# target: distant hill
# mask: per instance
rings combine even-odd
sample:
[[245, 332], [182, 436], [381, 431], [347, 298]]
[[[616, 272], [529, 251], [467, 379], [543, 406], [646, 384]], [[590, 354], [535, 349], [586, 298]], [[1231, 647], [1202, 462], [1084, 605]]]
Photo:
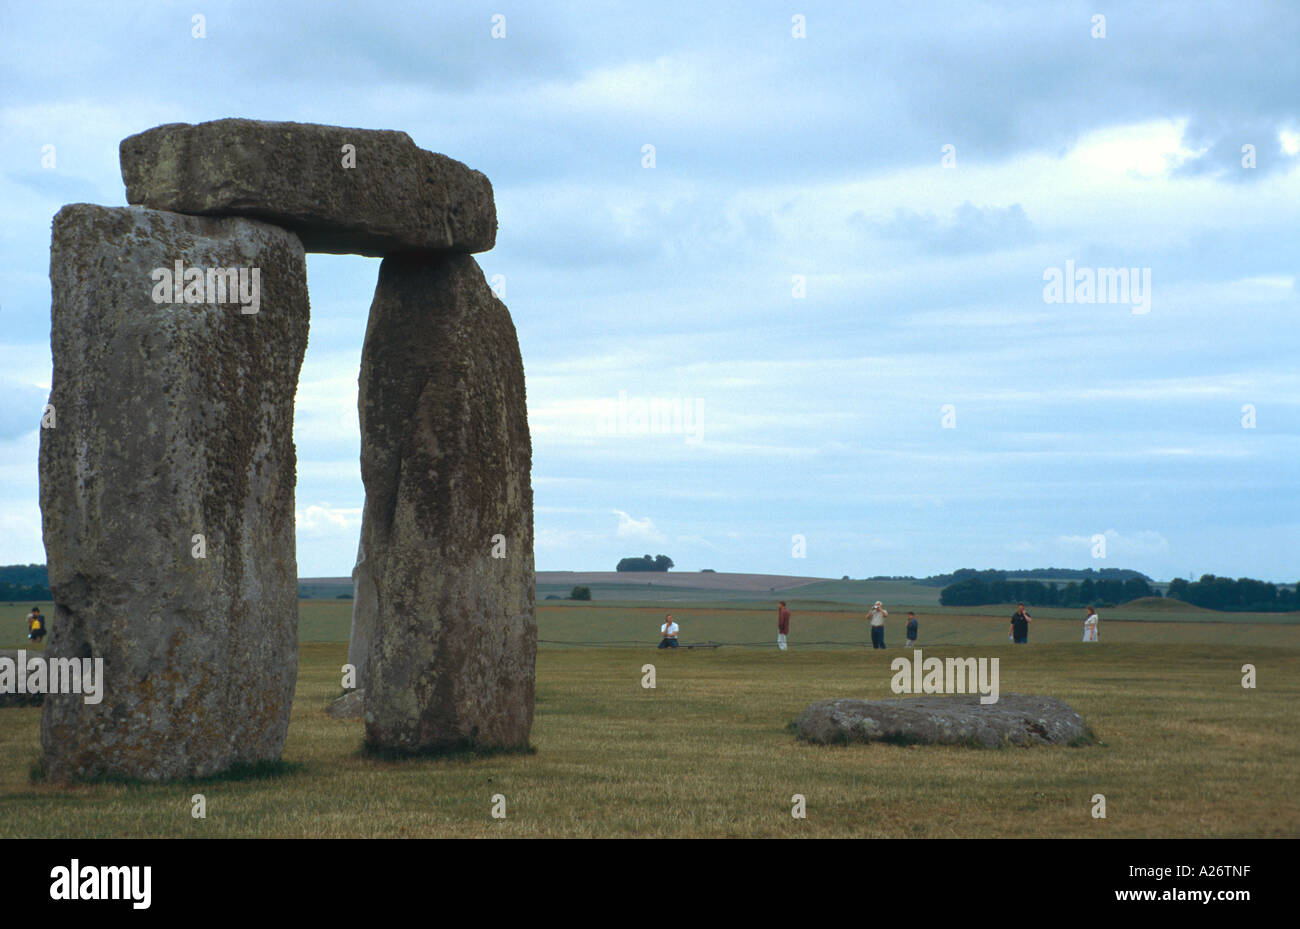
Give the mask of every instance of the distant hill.
[[765, 592], [774, 589], [781, 590], [831, 579], [809, 576], [700, 572], [595, 572], [539, 571], [536, 575], [538, 585], [577, 585], [604, 584], [646, 585], [746, 592]]
[[[594, 602], [621, 601], [671, 602], [684, 601], [760, 601], [782, 596], [807, 603], [817, 600], [837, 603], [868, 604], [878, 598], [889, 604], [938, 605], [940, 589], [932, 579], [950, 576], [937, 575], [924, 579], [902, 576], [848, 580], [802, 575], [773, 575], [753, 573], [671, 571], [665, 572], [569, 571], [537, 571], [536, 576], [536, 600], [543, 603], [547, 597], [567, 598], [574, 586], [589, 586]], [[299, 578], [299, 596], [304, 599], [335, 599], [352, 595], [351, 577]], [[1040, 569], [1062, 572], [1070, 569]]]
[[1215, 612], [1175, 599], [1168, 599], [1160, 597], [1143, 597], [1120, 604], [1120, 608], [1124, 610], [1170, 613], [1204, 613]]
[[[567, 597], [575, 586], [589, 586], [595, 601], [621, 600], [669, 601], [687, 599], [720, 600], [746, 600], [759, 599], [809, 586], [830, 583], [830, 579], [810, 576], [701, 572], [538, 571], [536, 575], [536, 598], [543, 602], [547, 596]], [[300, 599], [336, 599], [352, 593], [352, 582], [350, 577], [318, 577], [298, 579]]]

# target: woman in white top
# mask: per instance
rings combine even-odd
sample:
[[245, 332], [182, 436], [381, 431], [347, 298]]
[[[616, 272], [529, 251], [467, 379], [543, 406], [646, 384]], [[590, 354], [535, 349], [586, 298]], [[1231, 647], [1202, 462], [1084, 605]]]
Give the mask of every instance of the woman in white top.
[[1099, 618], [1092, 606], [1087, 607], [1088, 614], [1084, 621], [1083, 642], [1094, 642], [1098, 641], [1098, 622]]
[[872, 645], [872, 649], [885, 649], [884, 634], [884, 621], [888, 614], [880, 601], [876, 601], [869, 615]]

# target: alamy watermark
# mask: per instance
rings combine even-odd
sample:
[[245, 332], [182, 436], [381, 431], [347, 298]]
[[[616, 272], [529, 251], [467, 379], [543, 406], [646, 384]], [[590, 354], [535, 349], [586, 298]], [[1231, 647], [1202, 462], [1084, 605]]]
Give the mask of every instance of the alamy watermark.
[[1147, 314], [1151, 307], [1151, 268], [1105, 268], [1077, 267], [1072, 259], [1066, 261], [1065, 268], [1050, 267], [1044, 270], [1042, 277], [1047, 283], [1043, 289], [1044, 303], [1115, 303], [1131, 305], [1133, 314]]
[[17, 659], [0, 656], [0, 694], [82, 694], [86, 705], [97, 705], [103, 700], [103, 658], [45, 658], [38, 654], [29, 655], [25, 650], [17, 650]]
[[980, 703], [986, 705], [997, 703], [999, 698], [999, 658], [967, 658], [951, 657], [944, 659], [935, 657], [923, 659], [922, 649], [916, 648], [910, 660], [904, 657], [895, 658], [890, 666], [895, 673], [891, 681], [891, 690], [897, 694], [981, 694]]
[[597, 422], [597, 433], [604, 435], [629, 436], [660, 435], [683, 435], [687, 444], [702, 443], [702, 420], [703, 400], [699, 398], [667, 397], [642, 398], [629, 396], [627, 390], [620, 390], [617, 399], [604, 401]]
[[100, 901], [130, 901], [135, 910], [149, 909], [151, 902], [151, 866], [129, 866], [81, 865], [79, 859], [73, 858], [68, 866], [57, 866], [49, 872], [52, 879], [49, 893], [52, 900], [61, 901], [95, 900]]
[[260, 268], [185, 267], [183, 261], [176, 260], [173, 268], [162, 267], [153, 269], [150, 276], [155, 283], [152, 292], [153, 303], [217, 304], [238, 303], [241, 307], [241, 314], [249, 315], [258, 314], [260, 306]]

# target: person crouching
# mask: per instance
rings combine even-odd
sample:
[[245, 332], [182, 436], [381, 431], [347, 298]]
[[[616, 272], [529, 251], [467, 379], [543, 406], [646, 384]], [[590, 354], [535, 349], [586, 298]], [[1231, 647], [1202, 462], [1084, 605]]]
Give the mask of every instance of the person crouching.
[[677, 648], [679, 644], [678, 642], [679, 626], [674, 620], [671, 614], [666, 614], [666, 619], [661, 628], [662, 639], [658, 646], [659, 649], [672, 648]]

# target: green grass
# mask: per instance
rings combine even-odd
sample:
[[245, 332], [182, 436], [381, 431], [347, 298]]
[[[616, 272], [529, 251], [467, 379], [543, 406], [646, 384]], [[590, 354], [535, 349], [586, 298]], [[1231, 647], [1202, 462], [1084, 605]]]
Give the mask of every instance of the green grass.
[[[656, 643], [665, 613], [670, 612], [681, 627], [681, 642], [717, 642], [768, 648], [775, 642], [775, 609], [732, 604], [662, 604], [542, 603], [538, 607], [538, 627], [543, 646], [637, 646]], [[1300, 614], [1228, 614], [1203, 611], [1149, 613], [1119, 609], [1103, 613], [1099, 631], [1103, 644], [1264, 644], [1300, 647]], [[1010, 608], [949, 608], [916, 606], [921, 646], [986, 646], [1007, 644]], [[864, 612], [831, 604], [805, 604], [792, 599], [791, 643], [796, 645], [814, 643], [823, 648], [858, 647], [870, 640]], [[1077, 643], [1081, 640], [1083, 611], [1072, 609], [1034, 609], [1029, 641], [1033, 644]], [[902, 645], [907, 606], [891, 607], [886, 627], [886, 644]], [[308, 604], [303, 605], [304, 625], [308, 624]]]
[[[338, 692], [351, 604], [313, 601], [303, 603], [300, 672], [284, 764], [263, 774], [165, 785], [113, 782], [60, 787], [31, 779], [32, 762], [39, 756], [39, 709], [0, 710], [0, 836], [1294, 836], [1300, 833], [1300, 743], [1293, 728], [1300, 691], [1300, 625], [1190, 621], [1120, 622], [1103, 613], [1102, 643], [1081, 645], [1079, 617], [1036, 620], [1027, 648], [1007, 644], [1005, 617], [922, 612], [922, 643], [927, 655], [999, 656], [1001, 690], [1060, 696], [1082, 713], [1097, 741], [1089, 745], [981, 750], [956, 746], [810, 746], [794, 740], [787, 725], [808, 702], [833, 697], [887, 697], [897, 647], [880, 654], [861, 647], [866, 625], [857, 613], [795, 611], [790, 653], [759, 647], [663, 652], [651, 648], [663, 608], [565, 604], [539, 608], [540, 638], [643, 642], [641, 647], [542, 647], [538, 659], [533, 753], [394, 759], [367, 755], [360, 722], [330, 719], [323, 710]], [[768, 642], [775, 635], [773, 610], [719, 609], [711, 602], [674, 609], [686, 637]], [[1241, 665], [1258, 667], [1259, 689], [1241, 688]], [[1091, 818], [1091, 796], [1106, 795], [1108, 819]], [[190, 818], [193, 794], [207, 797], [207, 819]], [[791, 818], [792, 795], [806, 797], [808, 819]], [[641, 688], [642, 666], [656, 665], [657, 688]], [[496, 794], [506, 796], [507, 818], [489, 815]], [[815, 637], [839, 642], [838, 648], [799, 647]], [[900, 616], [891, 608], [889, 639], [896, 646]]]

